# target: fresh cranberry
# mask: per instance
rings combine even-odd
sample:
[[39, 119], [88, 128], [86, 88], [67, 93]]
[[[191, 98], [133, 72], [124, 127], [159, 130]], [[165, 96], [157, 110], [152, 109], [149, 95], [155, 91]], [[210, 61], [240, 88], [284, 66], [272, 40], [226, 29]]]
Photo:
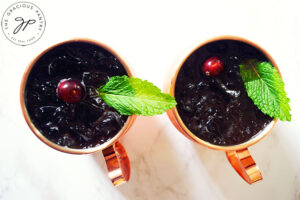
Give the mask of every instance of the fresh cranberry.
[[61, 81], [60, 81], [58, 85], [57, 92], [58, 97], [62, 100], [68, 103], [74, 103], [79, 102], [82, 98], [84, 94], [84, 90], [83, 86], [78, 80], [72, 79], [65, 79]]
[[203, 67], [202, 69], [207, 76], [217, 76], [222, 72], [224, 68], [224, 64], [222, 60], [215, 56], [209, 58], [204, 62]]

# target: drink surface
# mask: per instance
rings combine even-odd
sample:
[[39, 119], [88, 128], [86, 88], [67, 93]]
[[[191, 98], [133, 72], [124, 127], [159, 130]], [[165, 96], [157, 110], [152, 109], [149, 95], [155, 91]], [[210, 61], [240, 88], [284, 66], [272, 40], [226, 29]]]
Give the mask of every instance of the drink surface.
[[[55, 47], [40, 57], [33, 67], [28, 77], [25, 89], [25, 104], [30, 117], [33, 123], [46, 138], [59, 145], [78, 149], [94, 147], [104, 143], [116, 135], [123, 126], [128, 117], [120, 115], [118, 112], [106, 104], [97, 94], [96, 88], [106, 83], [110, 77], [120, 75], [127, 75], [126, 71], [118, 59], [105, 49], [87, 42], [69, 42]], [[83, 86], [82, 98], [77, 103], [67, 103], [57, 96], [57, 89], [60, 82], [69, 79], [75, 81]]]
[[[240, 74], [238, 65], [243, 61], [250, 59], [256, 59], [260, 61], [268, 61], [264, 54], [254, 47], [242, 42], [233, 40], [221, 40], [209, 43], [199, 48], [190, 55], [184, 63], [179, 72], [176, 82], [175, 93], [175, 97], [178, 104], [177, 107], [179, 115], [189, 130], [201, 139], [216, 145], [226, 146], [239, 144], [247, 141], [263, 129], [266, 125], [272, 121], [272, 118], [262, 113], [254, 104], [247, 94], [242, 80]], [[202, 69], [204, 63], [208, 58], [216, 56], [224, 62], [224, 70], [217, 76], [207, 76]]]

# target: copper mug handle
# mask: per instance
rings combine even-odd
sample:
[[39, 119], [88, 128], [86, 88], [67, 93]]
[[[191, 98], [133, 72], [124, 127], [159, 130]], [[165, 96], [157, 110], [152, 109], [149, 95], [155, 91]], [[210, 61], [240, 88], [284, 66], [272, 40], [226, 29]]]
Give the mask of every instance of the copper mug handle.
[[112, 182], [114, 186], [118, 186], [128, 181], [130, 176], [130, 163], [129, 158], [126, 152], [124, 147], [122, 146], [120, 142], [117, 141], [112, 145], [103, 150], [102, 151], [104, 157], [106, 162], [106, 164], [108, 171], [108, 175]]
[[250, 154], [247, 148], [244, 149], [235, 151], [227, 151], [226, 154], [229, 161], [233, 167], [237, 172], [247, 183], [251, 184], [257, 181], [262, 180], [262, 176], [260, 171], [258, 167]]

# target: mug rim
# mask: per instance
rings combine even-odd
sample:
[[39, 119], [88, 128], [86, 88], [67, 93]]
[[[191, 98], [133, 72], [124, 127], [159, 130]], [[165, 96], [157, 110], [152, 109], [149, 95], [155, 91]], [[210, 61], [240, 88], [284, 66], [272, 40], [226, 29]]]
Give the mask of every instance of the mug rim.
[[54, 48], [67, 43], [76, 42], [84, 42], [99, 46], [109, 52], [113, 55], [118, 59], [125, 69], [129, 77], [133, 76], [132, 70], [130, 68], [128, 64], [123, 57], [109, 46], [104, 43], [87, 38], [77, 38], [73, 39], [67, 40], [52, 45], [44, 50], [40, 53], [30, 62], [25, 71], [22, 78], [20, 90], [20, 102], [22, 113], [24, 117], [26, 122], [33, 133], [44, 143], [54, 149], [65, 153], [76, 154], [86, 154], [93, 153], [98, 151], [103, 150], [117, 142], [121, 136], [125, 134], [131, 126], [136, 118], [135, 114], [128, 117], [124, 125], [114, 137], [102, 144], [91, 148], [80, 149], [65, 147], [67, 146], [61, 146], [51, 141], [44, 136], [33, 123], [28, 113], [25, 103], [25, 88], [27, 81], [29, 75], [33, 67], [40, 58], [45, 54]]
[[[261, 140], [267, 135], [268, 135], [279, 119], [274, 119], [262, 130], [257, 133], [250, 139], [242, 143], [234, 145], [226, 146], [216, 145], [201, 139], [198, 137], [188, 129], [178, 113], [177, 106], [173, 107], [167, 114], [171, 121], [175, 120], [179, 126], [180, 130], [179, 130], [183, 135], [192, 140], [202, 145], [212, 149], [224, 151], [233, 151], [247, 148], [255, 144]], [[177, 79], [179, 72], [183, 65], [190, 56], [194, 52], [201, 47], [207, 44], [215, 41], [224, 40], [234, 40], [243, 42], [252, 46], [256, 48], [263, 53], [272, 64], [278, 71], [281, 77], [281, 74], [277, 64], [268, 52], [259, 45], [247, 39], [238, 36], [228, 35], [223, 35], [221, 36], [213, 37], [198, 43], [188, 50], [180, 60], [174, 67], [177, 67], [173, 76], [171, 79], [171, 83], [168, 89], [171, 96], [175, 97], [175, 87]], [[170, 116], [172, 114], [174, 118]]]

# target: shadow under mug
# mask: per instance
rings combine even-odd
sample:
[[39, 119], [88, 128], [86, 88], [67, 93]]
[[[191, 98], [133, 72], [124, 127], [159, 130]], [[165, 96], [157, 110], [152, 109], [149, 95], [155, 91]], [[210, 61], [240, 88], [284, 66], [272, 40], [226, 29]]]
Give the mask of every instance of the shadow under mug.
[[130, 77], [133, 75], [127, 63], [112, 49], [108, 46], [102, 43], [88, 39], [72, 39], [74, 40], [65, 41], [52, 46], [45, 50], [41, 53], [30, 63], [25, 72], [22, 79], [20, 91], [20, 100], [22, 112], [25, 119], [28, 125], [35, 135], [43, 142], [49, 146], [59, 151], [72, 154], [88, 154], [97, 152], [102, 151], [106, 164], [108, 171], [108, 175], [112, 182], [114, 186], [117, 186], [128, 181], [130, 177], [130, 162], [127, 154], [124, 148], [119, 141], [120, 137], [124, 135], [129, 129], [132, 125], [136, 117], [133, 115], [128, 117], [127, 121], [119, 132], [112, 138], [106, 142], [98, 146], [90, 148], [84, 149], [78, 149], [70, 148], [58, 145], [52, 142], [45, 137], [36, 127], [31, 120], [26, 107], [24, 98], [26, 83], [29, 75], [33, 67], [38, 60], [46, 53], [52, 49], [63, 44], [71, 42], [84, 42], [96, 45], [101, 47], [109, 52], [115, 56], [121, 63]]
[[[251, 184], [262, 179], [261, 173], [258, 167], [249, 152], [247, 148], [258, 142], [262, 139], [269, 133], [276, 123], [278, 119], [275, 119], [269, 123], [266, 127], [249, 140], [243, 143], [235, 145], [229, 146], [225, 146], [215, 145], [205, 141], [199, 138], [188, 129], [180, 117], [180, 116], [176, 107], [171, 110], [167, 110], [167, 114], [169, 118], [175, 127], [185, 136], [189, 139], [206, 147], [216, 150], [225, 151], [227, 157], [229, 161], [232, 166], [236, 171], [247, 183]], [[175, 87], [176, 81], [179, 71], [186, 60], [191, 54], [199, 48], [206, 44], [210, 43], [214, 41], [223, 40], [234, 40], [243, 42], [248, 44], [256, 48], [264, 54], [267, 58], [279, 72], [278, 66], [273, 59], [266, 51], [256, 44], [246, 39], [234, 36], [221, 36], [206, 41], [196, 46], [190, 50], [180, 58], [173, 69], [173, 73], [169, 73], [172, 77], [167, 80], [171, 82], [166, 83], [165, 92], [169, 93], [171, 96], [175, 97]]]

